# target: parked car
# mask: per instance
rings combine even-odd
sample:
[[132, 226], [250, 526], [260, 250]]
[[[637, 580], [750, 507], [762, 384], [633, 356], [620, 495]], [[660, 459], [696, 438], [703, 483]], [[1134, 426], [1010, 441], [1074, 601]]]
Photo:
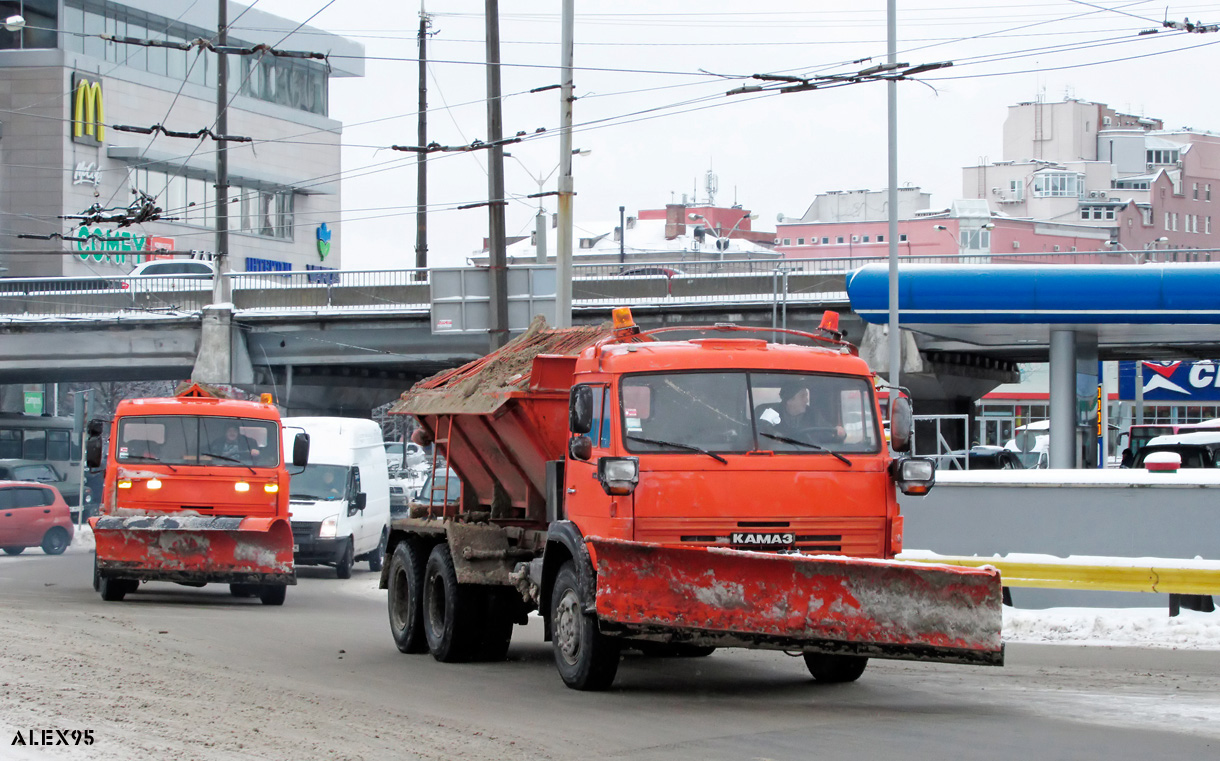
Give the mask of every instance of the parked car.
[[966, 470], [1022, 469], [1025, 467], [1018, 453], [1009, 450], [1002, 447], [979, 445], [967, 450], [955, 450], [940, 455], [937, 466], [938, 470]]
[[51, 555], [62, 554], [69, 545], [74, 535], [74, 526], [71, 520], [68, 506], [57, 489], [52, 486], [34, 482], [16, 481], [0, 481], [0, 547], [7, 555], [19, 555], [28, 547], [41, 547], [44, 553]]
[[418, 466], [424, 463], [426, 456], [424, 448], [419, 444], [412, 442], [385, 441], [387, 463], [391, 471], [398, 469]]
[[187, 260], [160, 259], [142, 262], [118, 282], [120, 288], [134, 292], [186, 290], [201, 290], [211, 288], [214, 269], [212, 263], [204, 260]]
[[1211, 468], [1220, 467], [1220, 431], [1201, 431], [1197, 432], [1158, 436], [1154, 438], [1141, 448], [1134, 461], [1132, 467], [1145, 469], [1148, 456], [1158, 452], [1171, 452], [1179, 455], [1182, 468]]
[[[80, 480], [78, 472], [72, 471], [63, 474], [52, 464], [45, 461], [18, 459], [0, 459], [0, 480], [37, 482], [55, 487], [67, 504], [74, 508], [78, 506], [80, 498]], [[93, 491], [86, 485], [86, 505], [90, 503]]]
[[426, 480], [428, 471], [415, 468], [391, 468], [389, 474], [389, 484], [391, 511], [392, 515], [401, 515], [406, 513], [410, 502], [416, 499], [420, 489]]

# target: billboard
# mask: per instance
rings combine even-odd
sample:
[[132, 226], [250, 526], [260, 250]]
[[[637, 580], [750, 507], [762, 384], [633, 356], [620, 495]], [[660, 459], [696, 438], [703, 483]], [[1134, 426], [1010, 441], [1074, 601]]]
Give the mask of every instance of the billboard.
[[[1220, 402], [1220, 362], [1209, 360], [1179, 360], [1158, 362], [1146, 361], [1141, 362], [1142, 368], [1143, 400], [1148, 401], [1187, 402]], [[1136, 398], [1136, 361], [1121, 361], [1119, 365], [1119, 399], [1133, 402]]]

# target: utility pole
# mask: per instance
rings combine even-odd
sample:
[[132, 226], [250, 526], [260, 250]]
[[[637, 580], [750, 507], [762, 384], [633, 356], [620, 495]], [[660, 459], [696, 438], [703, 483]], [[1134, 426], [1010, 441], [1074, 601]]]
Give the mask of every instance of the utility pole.
[[[415, 254], [415, 267], [420, 269], [427, 268], [427, 172], [426, 153], [421, 151], [417, 155], [417, 236]], [[418, 101], [418, 146], [427, 146], [426, 50], [427, 30], [431, 21], [425, 10], [423, 0], [421, 0], [420, 22], [418, 31], [419, 63], [418, 80], [419, 84]]]
[[574, 38], [574, 0], [563, 0], [561, 18], [561, 90], [560, 174], [558, 180], [558, 217], [556, 271], [556, 327], [570, 327], [572, 311], [572, 251], [573, 218], [572, 137], [574, 91], [573, 82]]
[[[229, 303], [231, 299], [228, 280], [224, 276], [229, 270], [228, 262], [229, 240], [228, 209], [229, 197], [227, 141], [217, 138], [216, 226], [213, 289], [213, 303]], [[228, 134], [227, 123], [227, 82], [228, 76], [227, 57], [226, 53], [217, 53], [217, 113], [216, 124], [217, 134], [223, 136]], [[217, 0], [218, 10], [218, 25], [217, 46], [227, 46], [227, 0]]]
[[501, 97], [499, 34], [498, 23], [498, 0], [486, 0], [487, 92], [488, 142], [492, 144], [489, 153], [489, 261], [491, 279], [490, 308], [490, 348], [494, 350], [504, 345], [508, 338], [507, 263], [505, 231], [503, 140]]
[[620, 247], [620, 264], [625, 263], [625, 233], [626, 231], [624, 213], [625, 215], [625, 206], [620, 205], [619, 209], [620, 215], [619, 237]]
[[[899, 324], [898, 252], [897, 125], [897, 80], [891, 77], [887, 82], [888, 162], [888, 253], [889, 273], [888, 292], [889, 314], [888, 324], [889, 336], [889, 366], [888, 379], [891, 386], [898, 386], [900, 382], [901, 364], [901, 340]], [[892, 68], [897, 64], [896, 19], [896, 0], [887, 0], [887, 62]], [[890, 395], [891, 402], [897, 392], [892, 391]]]

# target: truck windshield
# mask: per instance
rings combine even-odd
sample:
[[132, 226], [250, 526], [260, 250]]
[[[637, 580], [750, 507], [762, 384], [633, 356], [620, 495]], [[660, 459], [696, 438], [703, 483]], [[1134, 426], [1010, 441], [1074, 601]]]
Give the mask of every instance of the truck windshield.
[[765, 450], [788, 454], [875, 453], [881, 448], [872, 385], [866, 378], [816, 374], [743, 371], [697, 372], [628, 375], [621, 382], [621, 417], [628, 452], [682, 452], [675, 444], [708, 452], [731, 453]]
[[120, 419], [117, 426], [116, 457], [120, 463], [159, 463], [171, 465], [197, 465], [243, 467], [277, 467], [279, 463], [279, 426], [273, 421], [242, 418], [181, 415], [131, 416]]
[[345, 497], [348, 480], [348, 470], [347, 466], [316, 464], [308, 464], [301, 473], [291, 473], [290, 478], [290, 499], [327, 500], [338, 500]]

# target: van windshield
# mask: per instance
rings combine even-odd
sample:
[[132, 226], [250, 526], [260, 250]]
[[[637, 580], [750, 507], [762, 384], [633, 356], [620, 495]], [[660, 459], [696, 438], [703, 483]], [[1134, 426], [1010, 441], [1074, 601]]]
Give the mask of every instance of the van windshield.
[[[626, 376], [621, 385], [623, 433], [628, 452], [679, 453], [693, 451], [736, 453], [764, 450], [787, 454], [848, 453], [874, 453], [880, 451], [880, 437], [872, 385], [867, 378], [821, 374], [744, 371], [641, 374]], [[608, 415], [608, 410], [593, 415], [598, 423]]]
[[340, 500], [346, 496], [348, 479], [348, 470], [346, 466], [315, 464], [306, 465], [303, 472], [290, 474], [290, 499], [309, 500]]
[[129, 416], [118, 420], [116, 451], [117, 461], [127, 463], [161, 463], [171, 465], [245, 466], [272, 467], [279, 466], [278, 426], [275, 421], [229, 417], [181, 415]]

